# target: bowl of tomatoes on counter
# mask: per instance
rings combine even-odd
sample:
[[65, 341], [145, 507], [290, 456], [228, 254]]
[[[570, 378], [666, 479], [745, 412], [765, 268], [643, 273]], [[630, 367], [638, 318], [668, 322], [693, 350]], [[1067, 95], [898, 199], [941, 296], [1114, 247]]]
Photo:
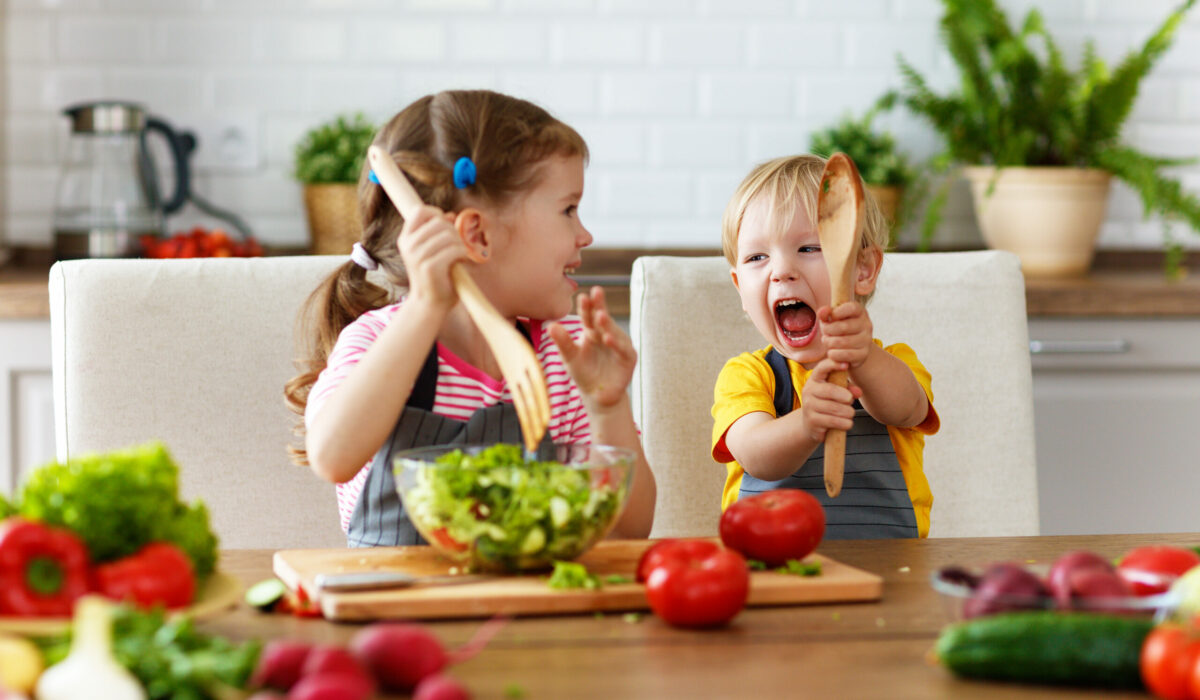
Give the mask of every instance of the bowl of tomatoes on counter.
[[255, 257], [263, 255], [263, 247], [254, 237], [235, 238], [222, 228], [207, 229], [198, 225], [187, 232], [178, 232], [168, 237], [145, 235], [140, 238], [142, 257], [163, 259], [168, 258], [239, 257]]

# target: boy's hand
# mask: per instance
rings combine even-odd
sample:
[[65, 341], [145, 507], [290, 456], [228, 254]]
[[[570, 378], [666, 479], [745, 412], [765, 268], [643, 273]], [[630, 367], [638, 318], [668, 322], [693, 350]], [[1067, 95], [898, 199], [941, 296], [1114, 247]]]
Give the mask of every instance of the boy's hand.
[[468, 251], [454, 224], [454, 215], [428, 205], [420, 207], [417, 215], [406, 221], [396, 243], [408, 278], [410, 298], [423, 299], [436, 305], [448, 308], [456, 303], [457, 297], [449, 271], [452, 265], [468, 259]]
[[823, 442], [828, 429], [849, 430], [853, 425], [854, 414], [853, 401], [862, 395], [861, 389], [855, 385], [845, 388], [829, 383], [829, 376], [834, 370], [847, 370], [847, 364], [827, 358], [820, 361], [814, 369], [805, 383], [801, 393], [801, 411], [805, 426], [814, 442]]
[[581, 392], [589, 410], [595, 409], [602, 412], [619, 404], [626, 396], [626, 390], [632, 377], [637, 358], [631, 339], [615, 322], [607, 310], [603, 289], [594, 286], [589, 293], [578, 296], [578, 313], [584, 328], [578, 339], [573, 339], [568, 331], [559, 324], [551, 324], [548, 329]]
[[828, 359], [847, 364], [847, 369], [856, 369], [866, 361], [873, 345], [873, 327], [865, 307], [857, 301], [850, 301], [839, 305], [835, 308], [823, 307], [817, 311], [817, 316], [821, 323], [821, 331]]

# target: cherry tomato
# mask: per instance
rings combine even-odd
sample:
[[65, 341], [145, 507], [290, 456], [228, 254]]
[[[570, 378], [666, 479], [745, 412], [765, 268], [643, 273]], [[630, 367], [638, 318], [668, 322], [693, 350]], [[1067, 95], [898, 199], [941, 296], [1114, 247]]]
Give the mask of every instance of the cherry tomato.
[[763, 561], [769, 566], [779, 566], [791, 559], [800, 560], [815, 550], [824, 535], [825, 527], [825, 514], [818, 500], [807, 492], [795, 489], [778, 489], [740, 499], [726, 509], [720, 519], [719, 529], [722, 542], [727, 546], [738, 551], [747, 558]]
[[1144, 641], [1140, 657], [1140, 670], [1143, 682], [1154, 695], [1171, 700], [1187, 700], [1196, 696], [1190, 695], [1190, 687], [1200, 653], [1200, 638], [1190, 629], [1178, 624], [1163, 624], [1153, 629]]
[[743, 557], [734, 550], [716, 547], [715, 543], [707, 542], [715, 548], [707, 553], [690, 556], [686, 553], [688, 541], [677, 541], [678, 550], [663, 546], [663, 560], [647, 573], [646, 593], [651, 609], [668, 624], [683, 627], [709, 627], [725, 624], [740, 612], [747, 600], [749, 589], [749, 570]]
[[1191, 549], [1162, 545], [1154, 545], [1135, 548], [1124, 555], [1117, 566], [1118, 573], [1132, 585], [1135, 594], [1140, 596], [1158, 594], [1166, 591], [1174, 580], [1196, 566], [1200, 565], [1200, 555]]
[[691, 540], [667, 539], [658, 542], [645, 550], [639, 560], [636, 575], [636, 580], [642, 583], [646, 582], [651, 571], [662, 563], [675, 560], [686, 561], [707, 557], [720, 549], [719, 545], [711, 540], [695, 539]]

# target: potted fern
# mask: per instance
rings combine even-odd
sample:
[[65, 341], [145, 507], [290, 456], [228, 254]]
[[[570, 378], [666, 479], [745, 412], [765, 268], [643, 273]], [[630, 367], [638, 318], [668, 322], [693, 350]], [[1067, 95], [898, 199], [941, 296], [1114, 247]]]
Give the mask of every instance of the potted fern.
[[880, 110], [888, 106], [886, 102], [874, 107], [857, 119], [849, 112], [836, 122], [811, 134], [809, 151], [826, 158], [837, 152], [843, 152], [854, 161], [867, 188], [892, 226], [892, 232], [899, 230], [908, 207], [905, 192], [916, 180], [916, 173], [906, 156], [897, 149], [895, 139], [891, 133], [875, 129], [872, 122]]
[[[1157, 214], [1168, 220], [1182, 220], [1200, 232], [1200, 200], [1184, 191], [1179, 181], [1165, 174], [1165, 170], [1194, 160], [1147, 155], [1121, 142], [1120, 131], [1134, 104], [1140, 82], [1169, 47], [1179, 23], [1196, 0], [1187, 0], [1169, 15], [1139, 50], [1132, 51], [1111, 71], [1088, 42], [1080, 68], [1069, 69], [1037, 10], [1031, 10], [1016, 31], [993, 0], [945, 0], [940, 33], [962, 77], [957, 90], [938, 95], [909, 63], [899, 59], [904, 82], [898, 100], [940, 132], [946, 149], [934, 159], [938, 168], [961, 164], [971, 184], [980, 229], [988, 246], [1017, 252], [1027, 276], [1085, 275], [1091, 262], [1113, 175], [1130, 185], [1141, 198], [1146, 215]], [[926, 249], [946, 198], [948, 182], [941, 187], [928, 209], [921, 244]]]
[[357, 208], [357, 183], [366, 153], [377, 129], [361, 113], [353, 116], [339, 116], [308, 131], [295, 147], [295, 176], [304, 186], [304, 199], [310, 233], [312, 253], [317, 254], [348, 254], [352, 246], [361, 236], [361, 225]]

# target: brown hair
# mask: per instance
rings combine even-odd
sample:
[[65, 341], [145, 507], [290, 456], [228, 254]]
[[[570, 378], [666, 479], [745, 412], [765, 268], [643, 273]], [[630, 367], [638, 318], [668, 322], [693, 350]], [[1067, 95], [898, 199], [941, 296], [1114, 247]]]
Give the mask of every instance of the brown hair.
[[[587, 146], [578, 132], [528, 101], [486, 90], [448, 91], [423, 97], [403, 109], [378, 131], [372, 143], [390, 153], [425, 203], [449, 212], [459, 209], [462, 191], [500, 208], [537, 185], [542, 171], [537, 165], [550, 156], [561, 155], [587, 157]], [[298, 334], [307, 345], [296, 363], [299, 373], [287, 383], [284, 393], [288, 408], [303, 417], [309, 394], [342, 330], [363, 313], [392, 302], [393, 292], [368, 280], [366, 270], [349, 260], [318, 286], [305, 303], [298, 322]], [[363, 231], [360, 243], [378, 263], [380, 272], [396, 288], [408, 284], [396, 242], [404, 220], [380, 187], [369, 180], [369, 165], [365, 164], [358, 183], [359, 209]], [[463, 190], [454, 187], [453, 169], [457, 159], [467, 155], [476, 165], [476, 182]], [[294, 462], [308, 464], [304, 447], [288, 446]], [[302, 417], [294, 432], [303, 439], [304, 427]]]
[[[745, 213], [752, 201], [761, 196], [765, 197], [770, 207], [768, 225], [773, 230], [782, 231], [792, 224], [790, 219], [800, 208], [796, 205], [802, 202], [805, 213], [816, 226], [818, 196], [826, 159], [815, 155], [803, 154], [778, 158], [759, 164], [744, 179], [735, 191], [724, 212], [722, 223], [722, 247], [724, 255], [731, 266], [736, 266], [738, 237]], [[889, 225], [873, 196], [864, 188], [864, 202], [863, 249], [876, 249], [882, 254], [888, 245]], [[864, 304], [869, 296], [860, 299]]]

